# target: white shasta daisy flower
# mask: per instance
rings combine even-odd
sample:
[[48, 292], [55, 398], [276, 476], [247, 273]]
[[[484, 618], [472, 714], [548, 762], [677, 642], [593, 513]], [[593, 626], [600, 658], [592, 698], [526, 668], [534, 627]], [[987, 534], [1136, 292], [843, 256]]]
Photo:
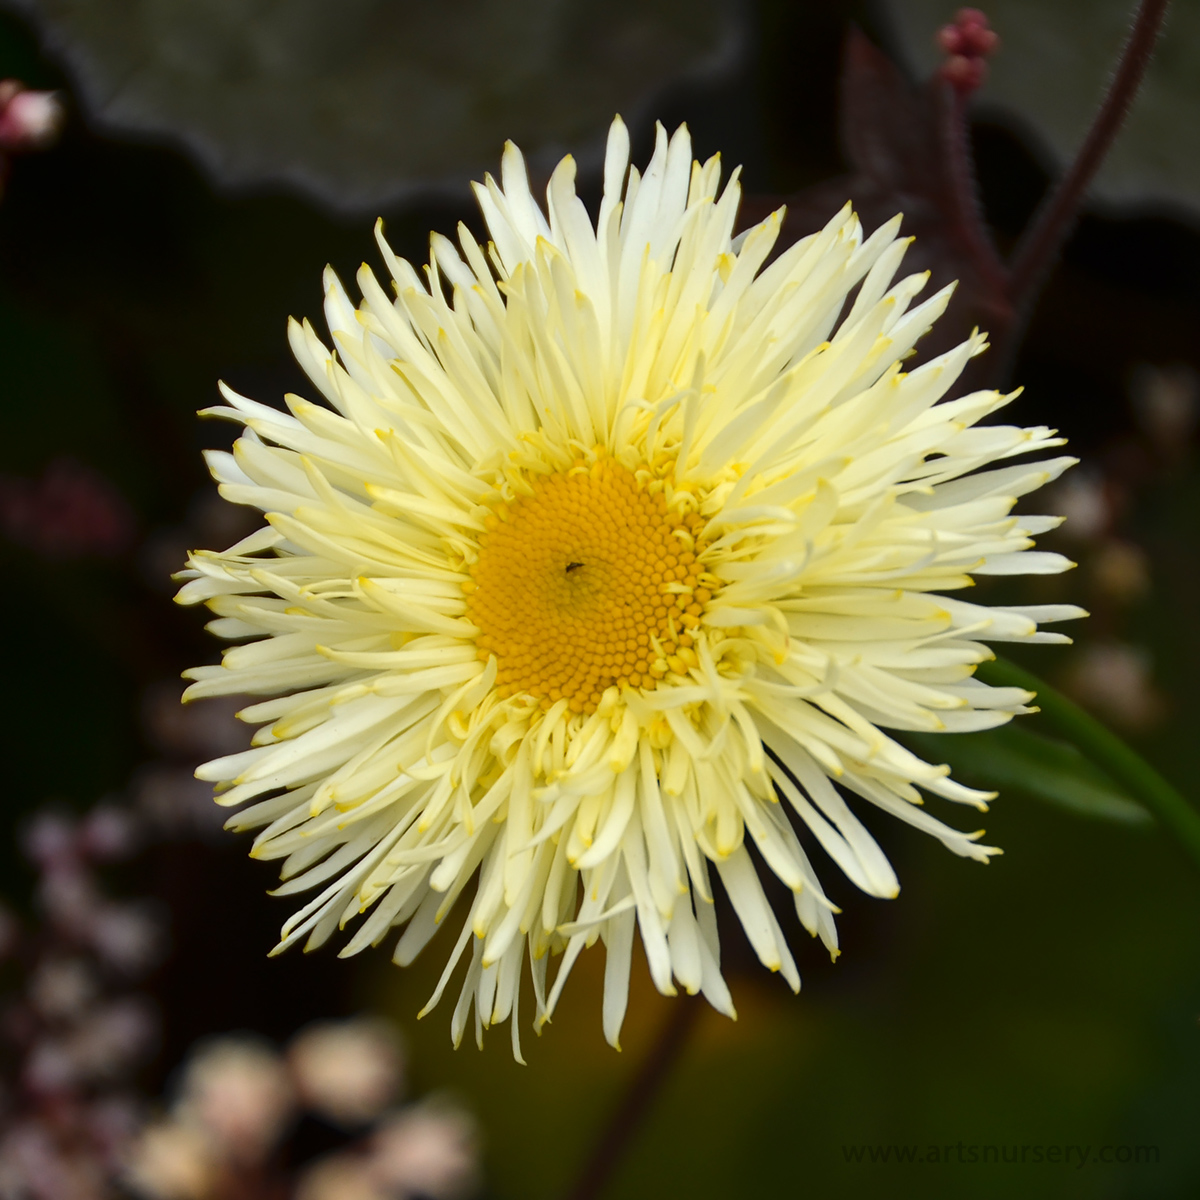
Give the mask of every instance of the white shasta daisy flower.
[[757, 874], [764, 865], [792, 890], [799, 922], [837, 954], [834, 913], [803, 844], [813, 841], [867, 894], [894, 897], [898, 880], [846, 794], [934, 835], [955, 853], [984, 861], [995, 851], [926, 812], [921, 791], [983, 810], [987, 799], [903, 748], [883, 730], [973, 731], [1023, 713], [1030, 694], [973, 680], [989, 641], [1062, 641], [1036, 625], [1082, 614], [1076, 607], [990, 608], [947, 597], [981, 575], [1061, 572], [1067, 560], [1029, 548], [1057, 519], [1010, 515], [1016, 499], [1058, 475], [1073, 459], [989, 466], [1061, 443], [1049, 429], [978, 424], [1012, 398], [990, 390], [944, 400], [983, 335], [906, 373], [900, 364], [948, 303], [949, 288], [914, 306], [927, 276], [895, 277], [906, 247], [897, 218], [866, 238], [850, 207], [768, 263], [782, 213], [734, 238], [737, 176], [720, 192], [718, 159], [693, 163], [687, 130], [659, 137], [646, 173], [628, 167], [629, 136], [619, 119], [611, 130], [596, 226], [575, 194], [573, 160], [561, 161], [538, 208], [518, 149], [506, 147], [500, 179], [475, 187], [491, 239], [484, 248], [461, 226], [458, 246], [436, 234], [424, 278], [378, 237], [396, 299], [363, 266], [357, 309], [330, 270], [325, 303], [333, 350], [306, 324], [290, 325], [292, 351], [327, 404], [287, 396], [288, 414], [222, 389], [229, 406], [209, 411], [246, 425], [233, 451], [208, 456], [225, 498], [264, 511], [268, 524], [226, 551], [193, 554], [180, 600], [210, 606], [213, 633], [236, 642], [219, 665], [192, 669], [188, 698], [239, 693], [270, 696], [240, 713], [259, 728], [249, 749], [200, 768], [227, 806], [254, 801], [228, 824], [260, 831], [252, 854], [283, 861], [281, 894], [317, 892], [285, 925], [278, 951], [304, 938], [309, 949], [362, 916], [341, 954], [354, 954], [401, 927], [394, 960], [408, 965], [458, 906], [462, 923], [431, 1008], [466, 955], [452, 1036], [511, 1018], [517, 1056], [518, 1001], [528, 960], [538, 1027], [550, 1017], [577, 955], [600, 938], [607, 948], [602, 1025], [615, 1046], [625, 1010], [635, 930], [659, 991], [699, 993], [732, 1017], [712, 904], [717, 876], [761, 962], [799, 988], [797, 969]]

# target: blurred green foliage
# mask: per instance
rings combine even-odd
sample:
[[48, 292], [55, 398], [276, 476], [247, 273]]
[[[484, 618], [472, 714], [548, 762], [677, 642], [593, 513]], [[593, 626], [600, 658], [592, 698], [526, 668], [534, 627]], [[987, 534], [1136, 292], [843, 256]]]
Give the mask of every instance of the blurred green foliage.
[[953, 769], [954, 777], [982, 789], [1027, 796], [1048, 801], [1078, 815], [1139, 826], [1153, 821], [1146, 809], [1127, 796], [1074, 745], [1030, 731], [1025, 723], [1012, 723], [992, 731], [955, 737], [909, 734], [904, 740], [928, 761], [946, 761]]

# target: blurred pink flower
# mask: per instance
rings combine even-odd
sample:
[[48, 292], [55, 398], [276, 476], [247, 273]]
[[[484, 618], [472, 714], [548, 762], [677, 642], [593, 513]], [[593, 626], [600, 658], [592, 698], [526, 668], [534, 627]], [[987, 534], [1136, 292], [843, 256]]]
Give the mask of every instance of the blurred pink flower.
[[25, 829], [22, 839], [22, 848], [27, 857], [38, 867], [47, 869], [67, 863], [75, 857], [77, 848], [74, 824], [59, 812], [43, 811], [36, 814]]
[[0, 1196], [7, 1200], [106, 1200], [111, 1194], [99, 1163], [80, 1147], [65, 1153], [47, 1128], [31, 1120], [19, 1123], [8, 1130], [0, 1141]]
[[45, 1038], [35, 1043], [28, 1051], [23, 1065], [22, 1082], [26, 1090], [39, 1099], [71, 1089], [80, 1082], [80, 1073], [70, 1047], [63, 1038]]
[[116, 1078], [128, 1071], [131, 1065], [144, 1058], [153, 1046], [158, 1024], [152, 1004], [143, 997], [127, 996], [112, 1000], [88, 1013], [82, 1021], [70, 1030], [43, 1036], [33, 1044], [26, 1055], [22, 1075], [22, 1084], [34, 1097], [45, 1098]]
[[137, 831], [135, 822], [128, 809], [115, 804], [103, 803], [97, 805], [87, 814], [79, 829], [79, 850], [85, 857], [97, 861], [119, 860], [129, 855], [137, 846]]
[[[248, 1035], [225, 1036], [199, 1045], [184, 1066], [175, 1098], [164, 1116], [147, 1123], [147, 1104], [130, 1089], [129, 1079], [157, 1040], [158, 1020], [151, 1000], [119, 989], [148, 965], [162, 945], [162, 929], [155, 913], [139, 902], [115, 901], [105, 893], [94, 864], [123, 856], [138, 844], [144, 831], [136, 813], [102, 804], [80, 819], [49, 810], [36, 815], [23, 832], [22, 848], [39, 871], [35, 893], [42, 919], [27, 930], [0, 904], [0, 952], [14, 958], [23, 972], [20, 987], [0, 1011], [0, 1034], [16, 1052], [12, 1075], [0, 1078], [0, 1200], [108, 1200], [131, 1193], [152, 1200], [455, 1200], [473, 1189], [478, 1173], [474, 1126], [465, 1115], [442, 1108], [394, 1109], [402, 1088], [404, 1061], [398, 1032], [386, 1021], [371, 1017], [316, 1023], [293, 1038], [285, 1054]], [[300, 1109], [352, 1130], [351, 1144], [296, 1171], [285, 1139]]]
[[45, 149], [57, 139], [65, 119], [65, 112], [57, 93], [28, 89], [19, 81], [9, 79], [0, 81], [0, 150], [9, 152]]
[[14, 543], [27, 547], [43, 557], [62, 560], [90, 556], [113, 557], [129, 548], [134, 538], [135, 520], [131, 509], [109, 481], [95, 470], [67, 458], [52, 462], [40, 480], [0, 476], [0, 532]]
[[81, 864], [69, 860], [56, 862], [46, 868], [37, 890], [37, 898], [49, 921], [57, 933], [72, 936], [79, 941], [86, 941], [96, 912], [103, 901], [90, 876], [82, 868]]

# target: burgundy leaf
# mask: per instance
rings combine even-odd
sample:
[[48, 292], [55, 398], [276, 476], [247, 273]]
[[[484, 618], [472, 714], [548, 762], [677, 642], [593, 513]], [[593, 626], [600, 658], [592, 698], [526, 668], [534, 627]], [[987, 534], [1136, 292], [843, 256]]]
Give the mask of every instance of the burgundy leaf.
[[857, 29], [847, 37], [841, 81], [840, 134], [844, 153], [853, 173], [802, 190], [788, 197], [747, 196], [742, 212], [743, 225], [753, 223], [784, 202], [789, 210], [779, 249], [823, 226], [846, 200], [851, 200], [868, 232], [900, 212], [904, 217], [902, 231], [917, 238], [905, 259], [905, 271], [929, 270], [931, 277], [926, 296], [957, 279], [959, 285], [949, 311], [925, 345], [926, 353], [938, 353], [962, 339], [974, 325], [998, 331], [1007, 326], [1012, 314], [1005, 292], [1005, 273], [982, 223], [975, 196], [959, 96], [949, 84], [937, 77], [918, 89], [895, 64]]

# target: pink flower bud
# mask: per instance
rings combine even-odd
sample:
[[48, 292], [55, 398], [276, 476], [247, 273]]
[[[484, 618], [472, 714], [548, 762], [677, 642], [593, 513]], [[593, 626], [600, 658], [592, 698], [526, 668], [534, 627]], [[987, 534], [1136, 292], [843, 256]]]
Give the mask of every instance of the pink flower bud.
[[133, 848], [136, 838], [135, 822], [131, 813], [126, 809], [110, 804], [102, 804], [94, 808], [85, 818], [80, 833], [83, 853], [96, 860], [109, 861], [125, 857]]
[[941, 77], [961, 92], [969, 93], [978, 89], [986, 77], [987, 65], [983, 60], [962, 55], [954, 55], [947, 59], [939, 71]]
[[55, 813], [42, 812], [36, 815], [27, 827], [22, 838], [22, 847], [27, 857], [38, 866], [44, 869], [67, 862], [75, 856], [77, 848], [77, 837], [74, 825], [69, 819]]
[[961, 29], [955, 25], [948, 25], [941, 28], [936, 35], [936, 41], [940, 48], [949, 55], [957, 55], [962, 53], [964, 42]]
[[13, 79], [0, 82], [0, 148], [10, 152], [43, 149], [54, 143], [61, 130], [65, 113], [57, 93], [24, 89], [23, 85]]
[[995, 51], [999, 44], [999, 38], [989, 25], [987, 16], [980, 9], [965, 8], [958, 10], [954, 22], [937, 31], [935, 41], [948, 57], [937, 74], [962, 94], [973, 92], [981, 86], [987, 75], [986, 58]]
[[45, 1096], [63, 1093], [75, 1087], [84, 1072], [69, 1043], [61, 1039], [45, 1039], [35, 1044], [26, 1056], [22, 1069], [23, 1083], [27, 1090], [37, 1096]]
[[136, 903], [108, 903], [98, 910], [89, 930], [89, 940], [100, 957], [109, 964], [131, 975], [139, 974], [159, 959], [164, 948], [164, 930], [162, 921], [149, 905]]
[[93, 1080], [119, 1077], [145, 1057], [153, 1047], [158, 1034], [159, 1022], [153, 1006], [144, 997], [128, 996], [110, 1001], [91, 1014], [71, 1039], [70, 1050], [79, 1075]]
[[56, 933], [75, 941], [86, 941], [90, 938], [101, 902], [99, 894], [90, 876], [75, 860], [65, 860], [46, 869], [39, 890], [39, 900]]

